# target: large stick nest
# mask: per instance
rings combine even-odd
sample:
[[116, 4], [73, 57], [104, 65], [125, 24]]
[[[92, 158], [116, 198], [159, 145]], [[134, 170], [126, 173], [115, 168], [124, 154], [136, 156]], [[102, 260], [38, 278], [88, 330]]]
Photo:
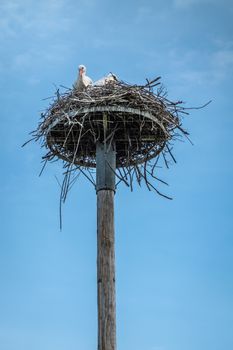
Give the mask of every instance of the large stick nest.
[[35, 141], [41, 141], [43, 147], [47, 150], [43, 158], [44, 162], [62, 159], [65, 170], [61, 193], [61, 200], [65, 200], [68, 191], [80, 172], [85, 175], [95, 186], [95, 181], [92, 168], [96, 168], [96, 145], [98, 141], [115, 148], [116, 153], [116, 175], [119, 181], [124, 183], [132, 189], [135, 179], [140, 186], [143, 180], [149, 190], [154, 189], [157, 193], [161, 194], [156, 185], [158, 181], [165, 183], [156, 176], [158, 161], [161, 157], [168, 168], [170, 161], [176, 161], [172, 152], [173, 142], [183, 136], [187, 137], [188, 133], [182, 128], [182, 116], [189, 113], [181, 101], [173, 102], [168, 99], [165, 89], [159, 85], [160, 77], [148, 82], [143, 86], [128, 84], [124, 82], [111, 82], [102, 86], [90, 86], [84, 91], [78, 91], [74, 89], [66, 89], [63, 94], [58, 90], [47, 110], [41, 115], [41, 119], [37, 128], [32, 134]]
[[[142, 163], [158, 156], [160, 152], [167, 152], [169, 148], [169, 143], [181, 134], [187, 134], [181, 126], [181, 113], [186, 113], [180, 102], [172, 102], [167, 99], [163, 89], [159, 89], [154, 94], [150, 83], [145, 86], [134, 86], [119, 82], [111, 82], [105, 85], [90, 87], [84, 91], [71, 90], [61, 95], [58, 90], [55, 99], [43, 115], [35, 136], [43, 139], [44, 146], [50, 150], [46, 157], [50, 160], [56, 156], [68, 162], [86, 167], [96, 167], [96, 142], [114, 142], [117, 158], [117, 167], [125, 167]], [[158, 85], [157, 78], [154, 82]]]
[[155, 95], [151, 90], [144, 87], [132, 86], [120, 82], [116, 83], [109, 83], [103, 86], [90, 87], [84, 92], [79, 92], [75, 90], [58, 97], [48, 110], [44, 116], [45, 118], [40, 126], [39, 130], [45, 138], [45, 142], [51, 151], [51, 156], [57, 156], [68, 162], [86, 167], [96, 167], [96, 142], [114, 142], [117, 158], [117, 167], [125, 167], [145, 162], [155, 157], [164, 149], [168, 142], [177, 136], [177, 131], [185, 133], [181, 126], [181, 121], [179, 117], [181, 110], [177, 103], [172, 103], [159, 94]]

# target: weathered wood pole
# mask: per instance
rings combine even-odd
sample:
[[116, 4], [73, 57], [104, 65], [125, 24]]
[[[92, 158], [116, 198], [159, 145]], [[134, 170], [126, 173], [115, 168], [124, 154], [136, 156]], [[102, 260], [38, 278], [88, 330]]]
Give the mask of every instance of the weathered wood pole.
[[115, 289], [115, 251], [114, 228], [114, 205], [115, 183], [116, 154], [111, 145], [99, 143], [98, 142], [96, 152], [96, 180], [97, 202], [97, 271], [98, 293], [98, 350], [116, 350], [116, 312]]

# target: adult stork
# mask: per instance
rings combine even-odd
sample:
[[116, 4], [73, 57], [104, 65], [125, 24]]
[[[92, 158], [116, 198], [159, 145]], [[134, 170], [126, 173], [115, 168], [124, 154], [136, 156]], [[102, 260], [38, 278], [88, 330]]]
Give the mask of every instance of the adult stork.
[[76, 81], [73, 86], [76, 90], [81, 91], [85, 90], [87, 87], [88, 86], [93, 84], [92, 79], [87, 76], [86, 75], [86, 67], [83, 65], [79, 65], [79, 72], [78, 79]]

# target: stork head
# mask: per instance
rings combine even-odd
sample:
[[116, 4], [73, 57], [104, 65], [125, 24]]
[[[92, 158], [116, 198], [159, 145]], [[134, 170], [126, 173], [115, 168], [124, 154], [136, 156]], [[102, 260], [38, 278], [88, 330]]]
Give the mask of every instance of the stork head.
[[85, 66], [81, 64], [80, 66], [79, 64], [79, 75], [82, 75], [86, 73], [86, 67]]

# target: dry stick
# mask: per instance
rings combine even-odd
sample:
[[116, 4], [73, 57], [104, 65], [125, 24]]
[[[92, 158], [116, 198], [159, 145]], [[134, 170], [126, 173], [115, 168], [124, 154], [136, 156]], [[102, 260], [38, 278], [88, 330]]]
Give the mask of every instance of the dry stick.
[[183, 134], [191, 144], [192, 145], [194, 145], [190, 138], [188, 137], [189, 133], [185, 131], [185, 130], [181, 128], [182, 127], [177, 125], [177, 128], [181, 131], [182, 131]]
[[[65, 185], [62, 188], [62, 195], [63, 203], [65, 202], [68, 192], [69, 188], [69, 184], [71, 175], [71, 172], [67, 172], [65, 175], [63, 184]], [[72, 168], [72, 163], [71, 166]]]
[[70, 180], [73, 173], [75, 172], [76, 168], [75, 169], [71, 169], [74, 171], [70, 171], [69, 180], [67, 190], [67, 195], [68, 193], [74, 184], [76, 180], [80, 175], [80, 171], [77, 175], [74, 176], [72, 180]]
[[162, 78], [160, 77], [158, 77], [153, 80], [149, 81], [146, 79], [147, 80], [147, 84], [144, 85], [139, 87], [141, 89], [143, 89], [152, 84]]
[[168, 170], [169, 168], [168, 163], [164, 154], [164, 151], [161, 152], [166, 166], [167, 168]]
[[76, 158], [77, 150], [78, 152], [79, 143], [81, 138], [82, 128], [83, 130], [83, 125], [85, 120], [86, 114], [85, 114], [82, 119], [83, 119], [82, 123], [82, 127], [81, 125], [79, 135], [75, 150], [73, 157], [72, 164], [74, 164]]
[[[24, 147], [25, 146], [32, 141], [36, 139], [36, 137], [34, 137], [24, 143], [21, 147]], [[34, 132], [34, 131], [33, 130], [33, 132]]]
[[44, 163], [41, 170], [39, 174], [39, 178], [41, 176], [43, 172], [48, 161], [48, 159], [46, 159], [43, 161]]
[[[135, 175], [136, 177], [136, 173], [134, 165], [131, 170], [132, 172], [132, 177], [133, 179]], [[133, 182], [132, 184], [132, 190], [133, 188]]]
[[91, 131], [94, 138], [94, 143], [98, 142], [97, 141], [96, 136], [96, 134], [94, 130], [92, 122], [90, 117], [90, 113], [89, 115], [89, 123], [91, 127]]
[[116, 133], [117, 127], [118, 126], [116, 123], [116, 125], [111, 133], [111, 134], [108, 135], [105, 140], [105, 143], [110, 139], [108, 147], [107, 152], [108, 153], [112, 145], [113, 138], [115, 135], [115, 131]]
[[173, 198], [166, 195], [165, 195], [159, 191], [150, 183], [149, 184], [156, 192], [158, 194], [163, 197], [167, 199], [172, 200]]
[[154, 163], [152, 167], [152, 168], [151, 172], [153, 176], [155, 169], [156, 168], [160, 158], [160, 154], [159, 153], [156, 157], [155, 159], [154, 157]]
[[208, 102], [203, 105], [199, 107], [185, 107], [186, 110], [196, 110], [201, 109], [205, 107], [211, 103], [212, 101], [213, 100], [209, 100]]
[[71, 163], [67, 162], [66, 161], [63, 167], [64, 168], [69, 168], [62, 174], [65, 175], [71, 172], [72, 173], [76, 171], [76, 169], [77, 171], [79, 166], [77, 165], [72, 165], [76, 167], [71, 167], [73, 168], [69, 169], [71, 166], [70, 167]]
[[[63, 180], [60, 193], [59, 210], [59, 216], [60, 226], [60, 230], [62, 230], [62, 203], [65, 203], [69, 189], [69, 187], [71, 172], [67, 172], [64, 177]], [[72, 169], [72, 163], [70, 166], [70, 163], [68, 167], [71, 167]]]
[[118, 185], [122, 180], [127, 186], [127, 187], [131, 187], [130, 186], [126, 180], [125, 179], [125, 175], [122, 175], [122, 173], [120, 169], [120, 168], [119, 166], [116, 170], [120, 173], [120, 177], [116, 172], [116, 176], [121, 180], [117, 182], [116, 185], [117, 187]]
[[166, 195], [165, 195], [156, 189], [147, 178], [145, 179], [144, 175], [141, 173], [139, 169], [138, 169], [143, 179], [144, 179], [147, 186], [149, 190], [151, 190], [150, 187], [156, 191], [156, 193], [163, 197], [168, 199], [171, 200], [172, 200], [172, 198]]
[[70, 91], [72, 91], [72, 89], [63, 85], [60, 85], [60, 87], [64, 88]]
[[78, 168], [83, 175], [92, 183], [95, 188], [96, 186], [96, 185], [94, 181], [80, 168], [82, 167], [78, 167]]
[[66, 174], [63, 179], [63, 180], [60, 193], [59, 208], [59, 216], [60, 230], [62, 230], [62, 203], [64, 203], [64, 187], [66, 186], [67, 178], [67, 174]]
[[61, 188], [62, 185], [61, 184], [58, 179], [56, 175], [55, 174], [55, 178], [60, 188]]
[[74, 176], [74, 178], [70, 181], [69, 188], [69, 192], [75, 183], [77, 179], [80, 175], [81, 172], [78, 173], [78, 174]]
[[[122, 167], [122, 170], [124, 174], [124, 178], [128, 183], [128, 175], [129, 175], [127, 171], [126, 173], [125, 167]], [[130, 188], [130, 183], [129, 186]]]
[[149, 171], [146, 169], [146, 172], [152, 177], [158, 181], [168, 186], [170, 185], [166, 182], [162, 180], [154, 175]]
[[134, 166], [134, 169], [137, 181], [140, 187], [141, 187], [141, 183], [140, 174], [139, 175], [138, 170], [136, 166]]
[[[116, 170], [113, 169], [111, 165], [107, 159], [105, 159], [106, 162], [116, 177], [117, 176], [119, 178], [120, 178], [118, 174], [117, 175]], [[116, 185], [115, 184], [115, 186], [116, 186]]]
[[72, 124], [69, 130], [65, 140], [63, 144], [63, 148], [64, 147], [72, 130], [74, 126], [74, 124]]
[[173, 155], [169, 147], [168, 148], [168, 144], [166, 144], [166, 147], [170, 155], [174, 162], [175, 163], [177, 163], [176, 160]]
[[148, 187], [149, 182], [147, 178], [146, 168], [147, 164], [147, 160], [146, 160], [143, 167], [144, 173], [144, 175], [143, 176], [147, 186], [149, 190], [151, 190], [149, 186]]
[[[69, 168], [70, 166], [71, 170], [68, 169], [64, 176], [63, 181], [61, 188], [60, 195], [59, 212], [60, 230], [62, 229], [62, 203], [64, 203], [67, 197], [67, 195], [69, 191], [73, 185], [76, 179], [80, 174], [80, 173], [71, 181], [70, 182], [70, 177], [73, 169], [72, 168], [72, 164], [70, 165], [69, 163], [68, 168]], [[60, 185], [59, 181], [57, 180], [59, 184]]]
[[59, 226], [61, 232], [62, 229], [62, 201], [61, 194], [60, 192], [59, 205]]
[[129, 169], [127, 166], [128, 174], [129, 172], [130, 182], [130, 187], [132, 193], [133, 190], [133, 180], [132, 171], [130, 170], [132, 170], [129, 165]]
[[88, 169], [86, 169], [88, 172], [93, 182], [91, 183], [95, 184], [96, 187], [96, 184], [93, 176], [90, 170]]
[[135, 164], [134, 167], [137, 181], [140, 187], [141, 187], [141, 179], [142, 181], [141, 172], [139, 170], [139, 165], [137, 164]]

